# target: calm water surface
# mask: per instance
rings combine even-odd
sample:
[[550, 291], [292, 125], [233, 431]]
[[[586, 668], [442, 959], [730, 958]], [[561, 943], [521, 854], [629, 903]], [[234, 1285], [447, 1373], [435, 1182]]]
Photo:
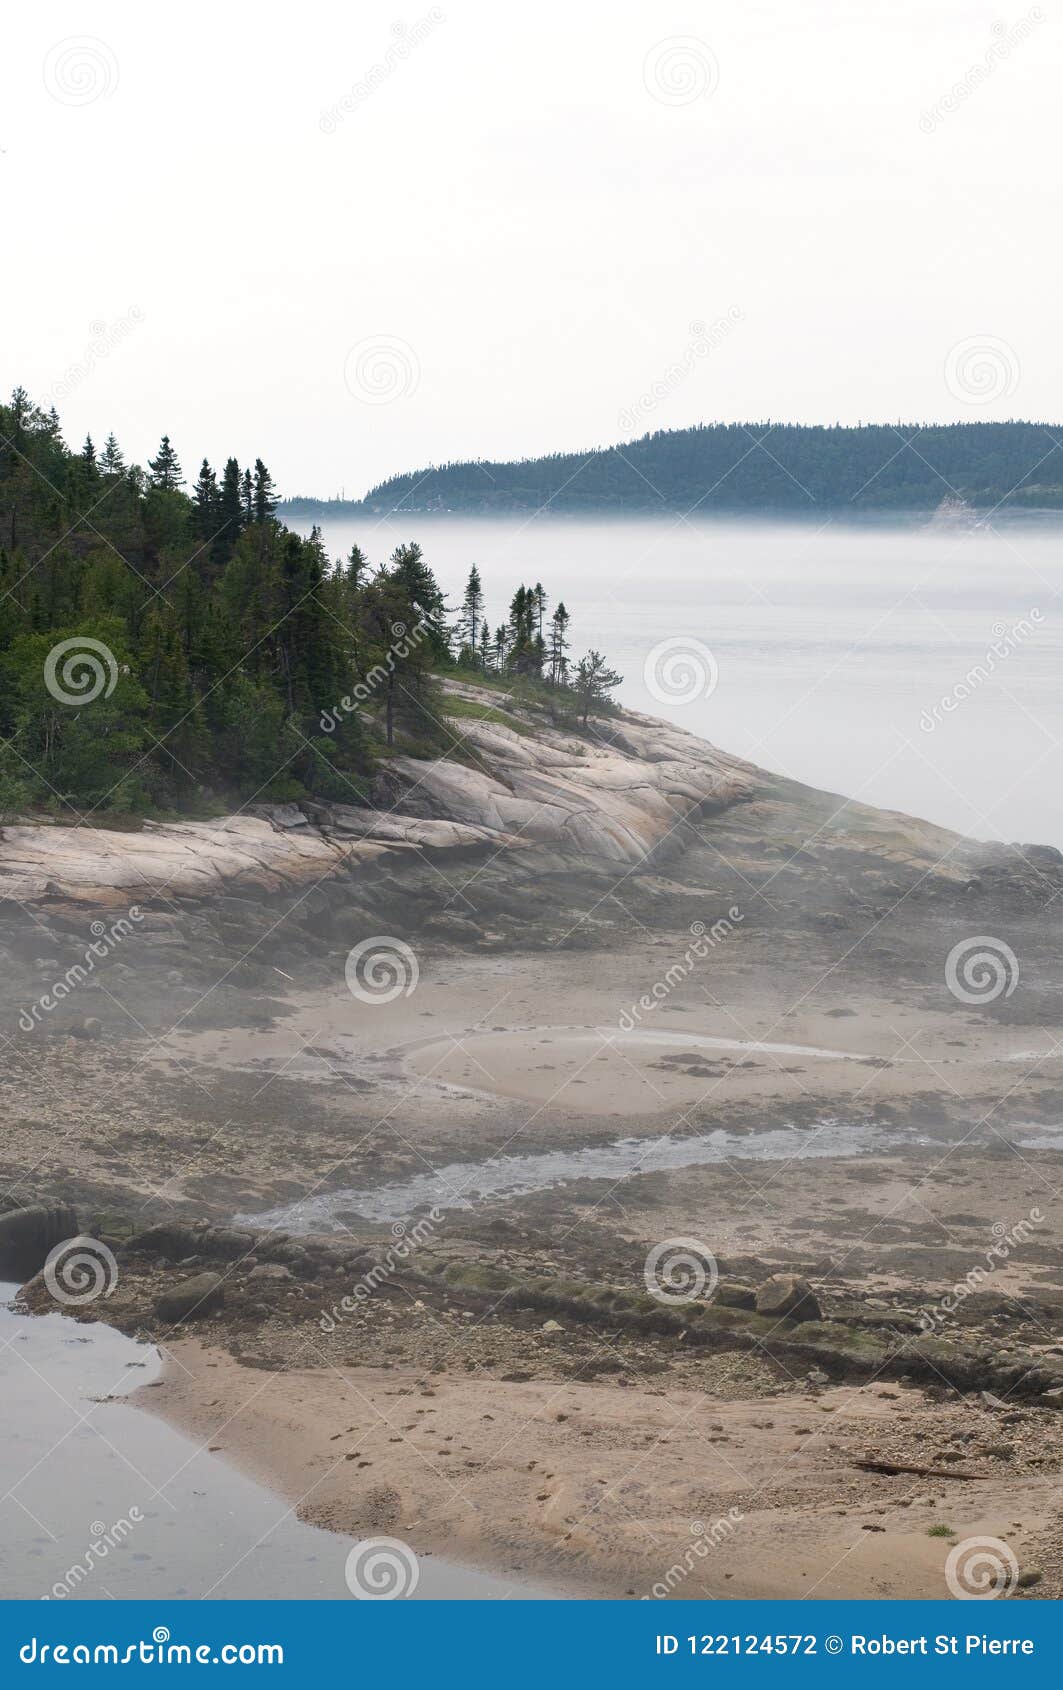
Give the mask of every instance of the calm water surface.
[[[419, 539], [453, 603], [460, 595], [471, 561], [479, 563], [492, 627], [502, 619], [517, 583], [541, 580], [553, 599], [565, 597], [577, 654], [593, 643], [603, 649], [626, 677], [619, 696], [629, 707], [665, 717], [746, 758], [813, 785], [931, 819], [976, 837], [1063, 844], [1063, 630], [1058, 602], [1063, 580], [1063, 524], [1053, 518], [996, 516], [990, 528], [928, 526], [922, 519], [848, 526], [837, 518], [797, 523], [672, 516], [619, 518], [411, 516], [324, 522], [326, 544], [339, 557], [356, 541], [378, 562], [401, 540]], [[700, 641], [712, 651], [720, 675], [714, 693], [687, 701], [655, 697], [644, 680], [645, 661], [660, 641]], [[949, 715], [939, 708], [1002, 635], [1036, 610], [1042, 618]]]

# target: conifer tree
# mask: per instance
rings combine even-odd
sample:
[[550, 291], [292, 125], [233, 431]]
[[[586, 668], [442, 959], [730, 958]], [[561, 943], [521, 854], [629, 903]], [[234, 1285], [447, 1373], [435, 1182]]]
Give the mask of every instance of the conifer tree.
[[169, 436], [164, 434], [157, 454], [154, 459], [149, 459], [150, 483], [154, 488], [165, 491], [177, 491], [183, 484], [183, 475], [177, 455], [171, 444]]
[[563, 601], [559, 601], [550, 623], [549, 670], [551, 684], [556, 687], [566, 684], [568, 665], [567, 653], [569, 646], [567, 632], [570, 618]]
[[241, 479], [239, 466], [235, 457], [229, 457], [225, 463], [219, 497], [219, 522], [212, 548], [214, 561], [219, 567], [226, 565], [232, 556], [243, 525], [243, 510], [241, 494]]
[[458, 622], [459, 649], [475, 664], [478, 659], [478, 644], [481, 618], [483, 610], [483, 588], [477, 565], [473, 563], [470, 569]]
[[124, 473], [126, 467], [124, 457], [113, 432], [109, 432], [105, 441], [103, 451], [99, 460], [99, 468], [105, 476], [119, 476]]
[[220, 499], [216, 476], [208, 461], [204, 457], [193, 493], [193, 499], [196, 507], [197, 525], [201, 539], [211, 541], [218, 529], [220, 515]]
[[272, 476], [261, 459], [257, 457], [254, 468], [253, 493], [253, 520], [262, 524], [274, 518], [278, 502]]

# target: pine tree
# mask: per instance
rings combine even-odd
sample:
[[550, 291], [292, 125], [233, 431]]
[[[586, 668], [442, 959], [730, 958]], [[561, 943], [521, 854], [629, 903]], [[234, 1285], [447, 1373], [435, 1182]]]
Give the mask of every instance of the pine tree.
[[578, 709], [582, 725], [586, 728], [589, 714], [604, 714], [610, 702], [608, 694], [622, 683], [623, 677], [609, 666], [601, 653], [592, 648], [579, 662], [573, 684]]
[[168, 436], [163, 434], [158, 453], [154, 459], [149, 459], [150, 483], [152, 487], [165, 491], [177, 491], [183, 484], [183, 475], [177, 455]]
[[96, 451], [90, 434], [87, 433], [81, 455], [83, 461], [92, 468], [95, 468], [97, 464]]
[[478, 659], [480, 668], [487, 674], [491, 666], [492, 654], [492, 643], [488, 619], [484, 617], [481, 626], [478, 650]]
[[245, 525], [249, 525], [255, 521], [255, 508], [253, 479], [250, 469], [245, 469], [242, 478], [240, 499], [242, 520]]

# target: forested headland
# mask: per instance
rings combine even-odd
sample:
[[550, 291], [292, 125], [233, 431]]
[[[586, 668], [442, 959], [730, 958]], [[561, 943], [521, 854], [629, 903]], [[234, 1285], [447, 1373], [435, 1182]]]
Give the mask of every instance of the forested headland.
[[144, 468], [128, 462], [114, 434], [72, 450], [63, 439], [59, 418], [18, 389], [0, 410], [0, 823], [19, 813], [50, 811], [60, 818], [218, 813], [234, 805], [316, 798], [367, 803], [374, 767], [389, 750], [415, 756], [464, 756], [459, 719], [492, 709], [440, 691], [438, 675], [466, 676], [515, 693], [550, 720], [579, 730], [610, 709], [609, 695], [620, 679], [596, 650], [573, 659], [570, 612], [539, 584], [518, 586], [502, 624], [489, 626], [480, 571], [472, 565], [462, 604], [450, 608], [419, 545], [412, 539], [375, 564], [356, 544], [342, 561], [330, 559], [317, 529], [304, 539], [278, 520], [274, 479], [262, 459], [243, 467], [231, 456], [217, 469], [205, 461], [188, 477], [168, 435]]
[[360, 502], [348, 502], [302, 497], [289, 501], [288, 515], [443, 511], [504, 512], [545, 509], [556, 512], [642, 512], [665, 509], [778, 513], [933, 511], [944, 497], [960, 498], [975, 507], [1063, 508], [1063, 428], [1011, 420], [929, 426], [911, 424], [820, 427], [765, 423], [701, 425], [683, 430], [653, 432], [620, 445], [509, 462], [479, 461], [448, 463], [397, 475], [372, 488]]

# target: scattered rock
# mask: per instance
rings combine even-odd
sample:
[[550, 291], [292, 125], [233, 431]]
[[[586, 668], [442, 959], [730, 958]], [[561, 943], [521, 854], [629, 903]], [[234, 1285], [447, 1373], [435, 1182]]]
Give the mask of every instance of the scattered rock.
[[203, 1272], [166, 1289], [158, 1295], [155, 1301], [155, 1309], [160, 1318], [174, 1325], [188, 1318], [198, 1318], [223, 1305], [225, 1296], [224, 1283], [220, 1275], [209, 1272]]
[[822, 1317], [822, 1310], [809, 1282], [801, 1276], [785, 1273], [776, 1273], [758, 1287], [756, 1294], [756, 1312], [762, 1315], [801, 1321], [819, 1321]]

